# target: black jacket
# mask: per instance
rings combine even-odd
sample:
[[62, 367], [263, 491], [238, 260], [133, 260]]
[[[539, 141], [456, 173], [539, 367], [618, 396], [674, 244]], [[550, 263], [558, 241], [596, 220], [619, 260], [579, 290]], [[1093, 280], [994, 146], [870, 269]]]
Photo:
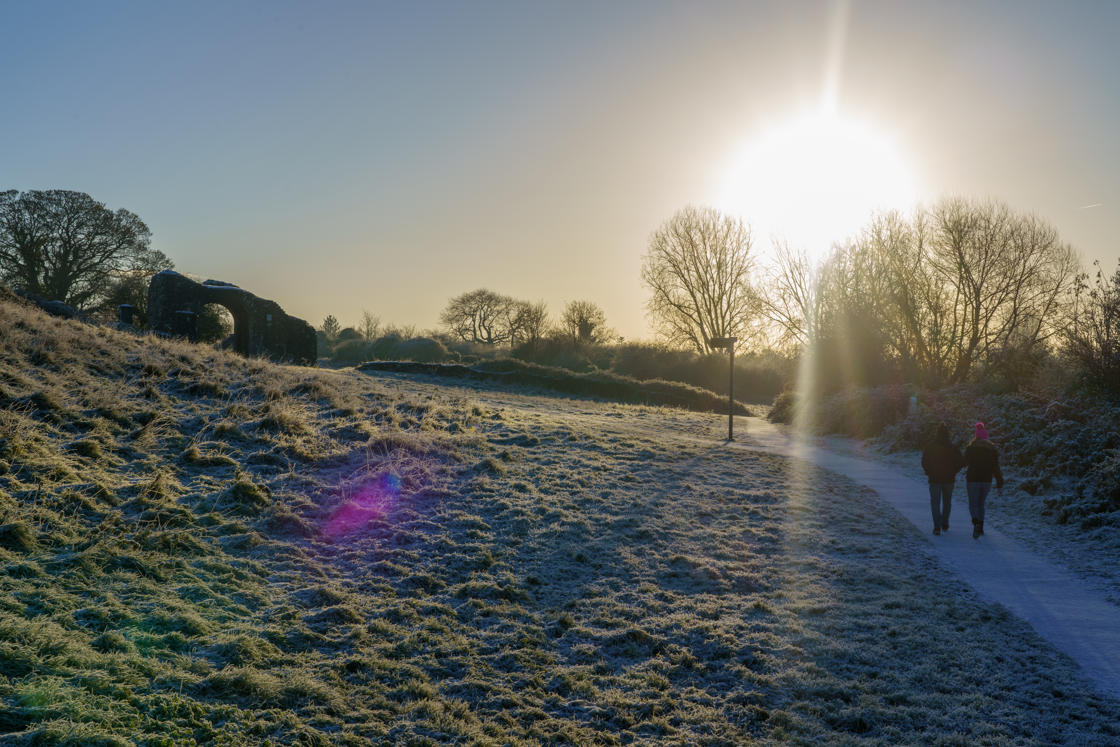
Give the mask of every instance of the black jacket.
[[990, 484], [994, 476], [997, 488], [1002, 488], [1004, 480], [998, 462], [998, 450], [989, 440], [974, 439], [966, 448], [964, 455], [967, 466], [966, 481]]
[[931, 484], [943, 484], [955, 482], [956, 474], [965, 466], [965, 461], [959, 449], [950, 442], [932, 442], [922, 453], [921, 465]]

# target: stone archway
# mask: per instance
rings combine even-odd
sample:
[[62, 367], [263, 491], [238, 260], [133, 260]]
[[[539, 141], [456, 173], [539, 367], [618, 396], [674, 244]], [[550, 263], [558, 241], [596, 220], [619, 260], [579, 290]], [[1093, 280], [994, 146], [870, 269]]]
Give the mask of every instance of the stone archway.
[[198, 319], [198, 337], [200, 342], [218, 344], [232, 349], [235, 339], [235, 330], [236, 326], [231, 311], [221, 304], [208, 303], [202, 306]]
[[163, 271], [152, 277], [148, 293], [149, 328], [160, 334], [185, 336], [197, 341], [197, 316], [206, 304], [218, 304], [229, 311], [234, 321], [234, 350], [245, 356], [261, 355], [280, 361], [314, 365], [317, 353], [315, 330], [304, 320], [289, 316], [275, 302], [260, 298], [232, 284], [214, 280], [198, 283], [174, 271]]

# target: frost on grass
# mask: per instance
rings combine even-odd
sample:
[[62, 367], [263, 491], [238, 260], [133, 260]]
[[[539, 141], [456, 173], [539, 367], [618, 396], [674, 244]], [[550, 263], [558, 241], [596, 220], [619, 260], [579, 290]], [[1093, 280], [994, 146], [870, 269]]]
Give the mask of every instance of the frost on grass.
[[914, 548], [921, 539], [853, 485], [774, 457], [747, 454], [694, 438], [712, 430], [712, 419], [668, 410], [511, 395], [274, 366], [198, 347], [95, 330], [2, 303], [0, 361], [0, 742], [89, 744], [649, 743], [1096, 744], [1120, 740], [1113, 717], [1117, 703], [1091, 694], [1075, 671], [1020, 623], [962, 590]]

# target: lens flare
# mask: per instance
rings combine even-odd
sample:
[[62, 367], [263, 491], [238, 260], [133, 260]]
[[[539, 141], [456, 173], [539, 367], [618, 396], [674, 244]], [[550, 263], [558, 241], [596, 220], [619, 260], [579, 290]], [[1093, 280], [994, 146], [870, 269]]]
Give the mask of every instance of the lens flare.
[[353, 497], [342, 504], [323, 525], [322, 532], [325, 537], [332, 539], [355, 532], [366, 526], [369, 522], [381, 519], [388, 515], [399, 502], [401, 482], [398, 476], [391, 474], [385, 474], [375, 481], [362, 486]]

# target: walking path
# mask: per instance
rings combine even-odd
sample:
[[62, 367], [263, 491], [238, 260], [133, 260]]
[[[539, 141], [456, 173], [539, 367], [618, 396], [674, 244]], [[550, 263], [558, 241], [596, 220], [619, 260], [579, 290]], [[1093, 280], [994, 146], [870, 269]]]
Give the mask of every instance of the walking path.
[[984, 535], [975, 541], [971, 536], [971, 523], [967, 510], [956, 500], [948, 534], [933, 536], [927, 483], [906, 476], [881, 463], [792, 439], [785, 430], [760, 418], [750, 418], [746, 436], [735, 442], [738, 446], [804, 459], [820, 467], [843, 475], [873, 490], [919, 529], [934, 546], [938, 559], [985, 598], [998, 603], [1029, 623], [1039, 635], [1075, 660], [1090, 679], [1109, 695], [1120, 698], [1120, 608], [1102, 599], [1080, 577], [1054, 565], [1015, 542], [995, 526], [986, 526]]

